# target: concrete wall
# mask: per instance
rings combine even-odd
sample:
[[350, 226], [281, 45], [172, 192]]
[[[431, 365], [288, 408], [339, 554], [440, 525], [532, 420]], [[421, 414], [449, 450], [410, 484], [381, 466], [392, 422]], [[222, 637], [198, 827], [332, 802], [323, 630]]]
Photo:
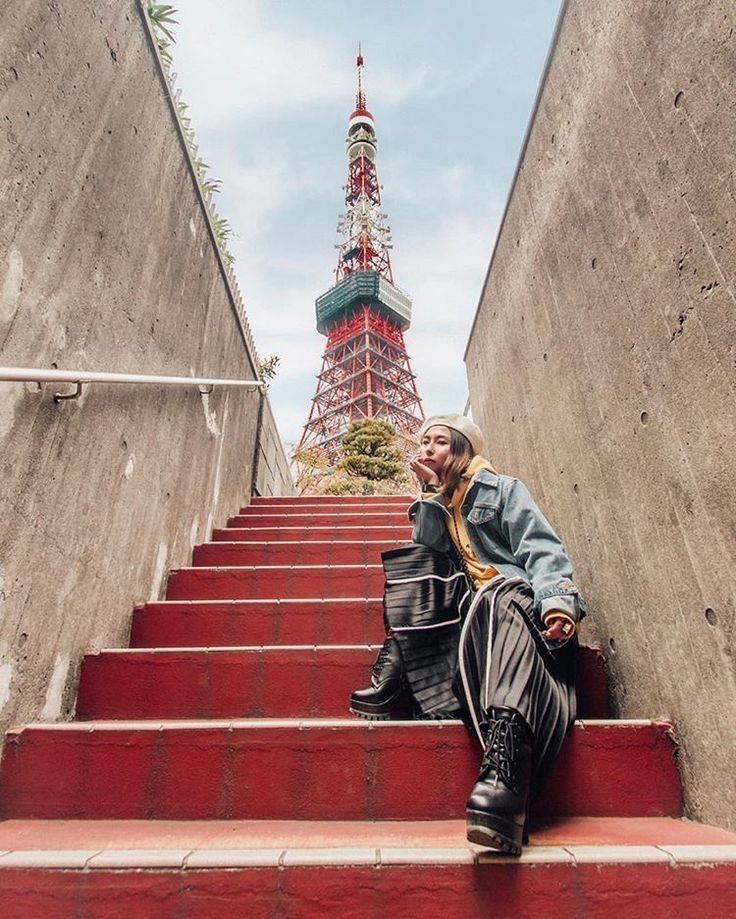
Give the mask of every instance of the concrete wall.
[[[48, 3], [14, 0], [0, 6], [0, 365], [249, 379], [255, 376], [252, 356], [208, 224], [164, 82], [139, 9], [134, 0], [60, 0]], [[51, 395], [57, 387], [0, 383], [0, 727], [30, 719], [68, 717], [73, 703], [79, 657], [84, 649], [125, 644], [133, 604], [162, 595], [168, 568], [190, 563], [191, 548], [249, 499], [257, 445], [259, 491], [265, 493], [293, 490], [269, 406], [264, 409], [261, 444], [256, 444], [258, 393], [224, 388], [202, 396], [197, 389], [93, 386], [77, 401], [55, 405]]]
[[565, 540], [592, 611], [585, 635], [603, 644], [613, 681], [616, 708], [623, 716], [669, 716], [680, 740], [689, 813], [734, 828], [736, 824], [736, 675], [735, 671], [736, 517], [736, 6], [729, 0], [681, 0], [677, 3], [643, 3], [638, 0], [570, 0], [482, 295], [466, 358], [474, 417], [486, 429], [498, 467], [525, 478]]

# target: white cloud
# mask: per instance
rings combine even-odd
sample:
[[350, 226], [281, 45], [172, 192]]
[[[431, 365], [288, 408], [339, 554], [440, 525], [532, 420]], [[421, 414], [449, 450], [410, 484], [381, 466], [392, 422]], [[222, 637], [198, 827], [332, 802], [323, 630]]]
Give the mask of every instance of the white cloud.
[[448, 201], [451, 205], [456, 205], [467, 188], [469, 179], [471, 178], [471, 169], [467, 164], [461, 163], [455, 163], [440, 170], [441, 181], [446, 193]]
[[[354, 80], [354, 57], [346, 55], [344, 44], [326, 36], [315, 37], [277, 27], [268, 21], [269, 6], [260, 0], [218, 0], [217, 4], [203, 4], [197, 0], [178, 0], [179, 24], [176, 28], [175, 61], [182, 71], [181, 84], [192, 113], [194, 128], [203, 131], [228, 127], [242, 120], [282, 118], [289, 112], [329, 103], [343, 104]], [[372, 68], [368, 83], [369, 99], [384, 105], [398, 105], [421, 89], [427, 81], [429, 70], [425, 63], [410, 67]]]
[[421, 225], [413, 227], [410, 236], [401, 243], [401, 284], [409, 289], [414, 299], [414, 325], [421, 327], [443, 327], [463, 325], [467, 331], [467, 318], [474, 313], [502, 210], [500, 200], [492, 199], [485, 210], [476, 212], [458, 211], [444, 218], [438, 217], [436, 225], [428, 228]]

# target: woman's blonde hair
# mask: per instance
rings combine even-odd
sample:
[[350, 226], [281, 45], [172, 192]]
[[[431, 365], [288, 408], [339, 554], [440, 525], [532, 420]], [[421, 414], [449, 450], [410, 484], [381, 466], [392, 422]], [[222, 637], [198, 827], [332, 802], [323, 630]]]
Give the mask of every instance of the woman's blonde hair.
[[442, 492], [447, 499], [451, 499], [462, 477], [474, 455], [470, 442], [464, 435], [450, 427], [450, 449], [447, 461], [441, 472], [443, 485]]

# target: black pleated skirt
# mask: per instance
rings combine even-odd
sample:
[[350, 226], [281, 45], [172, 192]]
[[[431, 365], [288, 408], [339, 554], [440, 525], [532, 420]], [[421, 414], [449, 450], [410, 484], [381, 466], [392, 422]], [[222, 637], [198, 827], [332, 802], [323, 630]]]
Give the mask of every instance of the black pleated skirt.
[[531, 586], [524, 580], [498, 577], [473, 593], [464, 574], [457, 571], [450, 557], [423, 546], [413, 545], [382, 553], [386, 580], [384, 599], [385, 625], [392, 630], [400, 646], [410, 688], [422, 714], [429, 717], [441, 711], [462, 711], [467, 722], [483, 745], [481, 726], [488, 707], [501, 706], [517, 710], [527, 722], [534, 736], [532, 794], [537, 794], [561, 748], [566, 733], [575, 718], [575, 664], [578, 640], [574, 638], [564, 644], [547, 642], [542, 636], [543, 626], [535, 610]]
[[459, 708], [459, 702], [453, 689], [458, 669], [458, 650], [463, 613], [468, 611], [471, 594], [465, 575], [456, 569], [449, 557], [424, 546], [412, 545], [381, 553], [386, 577], [384, 596], [384, 624], [394, 635], [401, 651], [408, 683], [421, 714], [427, 716], [440, 712], [456, 712]]

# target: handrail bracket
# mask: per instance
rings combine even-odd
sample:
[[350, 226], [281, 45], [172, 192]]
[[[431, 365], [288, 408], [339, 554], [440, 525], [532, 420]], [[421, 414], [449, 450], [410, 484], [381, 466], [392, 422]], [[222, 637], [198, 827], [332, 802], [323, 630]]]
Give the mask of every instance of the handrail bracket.
[[53, 397], [55, 404], [67, 400], [74, 400], [79, 399], [82, 394], [84, 385], [82, 381], [77, 381], [75, 390], [70, 393], [55, 393]]

